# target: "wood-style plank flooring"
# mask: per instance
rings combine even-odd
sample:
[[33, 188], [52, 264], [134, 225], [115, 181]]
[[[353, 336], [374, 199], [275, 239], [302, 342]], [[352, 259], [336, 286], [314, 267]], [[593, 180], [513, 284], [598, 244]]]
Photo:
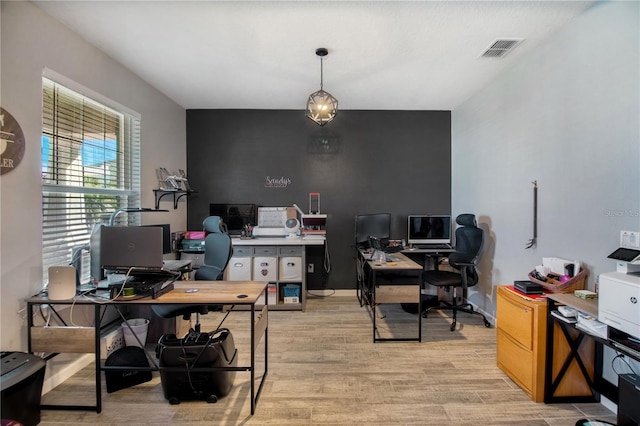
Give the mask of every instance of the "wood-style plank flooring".
[[[255, 415], [250, 416], [249, 373], [237, 372], [234, 388], [229, 395], [212, 404], [201, 401], [189, 401], [173, 406], [164, 399], [159, 373], [154, 372], [152, 381], [109, 394], [103, 389], [103, 411], [99, 414], [92, 412], [42, 410], [42, 425], [122, 425], [209, 424], [224, 425], [476, 425], [573, 426], [578, 419], [588, 417], [615, 422], [615, 415], [600, 404], [553, 404], [535, 403], [496, 366], [495, 328], [486, 328], [480, 317], [460, 314], [456, 331], [449, 332], [449, 311], [431, 313], [423, 323], [423, 342], [372, 342], [371, 312], [359, 305], [355, 296], [309, 297], [306, 312], [284, 311], [269, 311], [269, 372]], [[92, 364], [44, 396], [43, 403], [93, 401], [94, 372]], [[404, 312], [399, 305], [384, 305], [378, 312], [379, 331], [383, 337], [411, 337], [417, 334], [417, 316]], [[230, 314], [224, 325], [231, 329], [243, 364], [249, 363], [247, 312]], [[203, 331], [215, 329], [222, 313], [211, 313], [201, 317]]]

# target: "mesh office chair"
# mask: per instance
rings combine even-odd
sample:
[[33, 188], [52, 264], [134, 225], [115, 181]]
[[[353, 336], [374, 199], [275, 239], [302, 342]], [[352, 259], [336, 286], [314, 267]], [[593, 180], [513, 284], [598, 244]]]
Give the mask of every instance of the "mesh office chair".
[[[205, 245], [204, 264], [195, 273], [194, 280], [222, 280], [224, 276], [224, 272], [233, 253], [231, 239], [227, 232], [227, 227], [220, 217], [216, 216], [209, 216], [203, 222], [203, 228], [207, 234], [205, 238]], [[159, 316], [163, 318], [170, 318], [182, 315], [185, 320], [189, 320], [192, 313], [201, 314], [206, 314], [211, 310], [219, 311], [223, 307], [220, 305], [169, 305], [152, 305], [153, 311]], [[196, 319], [195, 331], [200, 333], [200, 328], [199, 319]]]
[[475, 311], [470, 303], [457, 304], [457, 289], [461, 288], [464, 294], [466, 289], [477, 284], [478, 280], [478, 274], [476, 270], [476, 263], [483, 241], [483, 234], [481, 229], [477, 227], [475, 215], [471, 214], [461, 214], [456, 219], [456, 223], [461, 226], [455, 230], [455, 251], [449, 255], [449, 264], [460, 272], [433, 270], [423, 272], [423, 282], [449, 291], [453, 288], [452, 303], [442, 302], [437, 306], [426, 309], [423, 314], [425, 318], [429, 311], [439, 309], [451, 309], [454, 317], [449, 330], [454, 331], [456, 326], [458, 311], [482, 316], [486, 327], [490, 327], [490, 324], [482, 313]]
[[228, 234], [227, 227], [220, 217], [216, 216], [209, 216], [203, 222], [203, 226], [204, 230], [207, 234], [205, 238], [205, 248], [203, 265], [196, 271], [194, 279], [199, 280], [222, 280], [224, 272], [233, 253], [231, 239]]

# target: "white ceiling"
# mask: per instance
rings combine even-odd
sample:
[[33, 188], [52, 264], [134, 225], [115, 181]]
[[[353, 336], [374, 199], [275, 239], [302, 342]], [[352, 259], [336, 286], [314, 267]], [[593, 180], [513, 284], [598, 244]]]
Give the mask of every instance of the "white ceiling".
[[[320, 59], [314, 54], [317, 47], [327, 47], [329, 54], [324, 60], [324, 89], [339, 99], [339, 109], [453, 110], [489, 82], [591, 5], [594, 1], [240, 1], [139, 1], [49, 1], [35, 2], [45, 11], [187, 109], [304, 109], [308, 95], [320, 87]], [[524, 42], [501, 60], [478, 57], [496, 38], [524, 38]]]

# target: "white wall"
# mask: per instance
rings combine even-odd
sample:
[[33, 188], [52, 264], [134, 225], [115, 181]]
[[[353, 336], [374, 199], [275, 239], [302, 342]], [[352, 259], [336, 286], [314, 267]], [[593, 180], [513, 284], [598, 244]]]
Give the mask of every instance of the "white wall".
[[[24, 307], [23, 299], [39, 291], [42, 286], [40, 149], [42, 88], [41, 81], [43, 69], [47, 68], [140, 114], [142, 129], [142, 207], [154, 207], [153, 188], [157, 188], [156, 168], [162, 166], [171, 170], [186, 169], [186, 143], [185, 110], [135, 75], [51, 18], [31, 3], [2, 1], [1, 5], [1, 46], [0, 103], [19, 123], [25, 135], [26, 147], [24, 158], [18, 167], [0, 177], [0, 292], [1, 298], [0, 349], [5, 350], [27, 350], [25, 314], [17, 312]], [[170, 223], [173, 230], [186, 230], [186, 205], [182, 201], [176, 211], [171, 203], [163, 201], [161, 207], [169, 209], [170, 213], [155, 213], [142, 215], [142, 223]]]
[[[556, 256], [580, 260], [589, 271], [589, 288], [593, 290], [598, 274], [615, 270], [615, 263], [606, 257], [619, 246], [619, 231], [624, 230], [640, 231], [640, 2], [611, 2], [597, 4], [549, 39], [546, 43], [452, 113], [452, 209], [454, 213], [475, 212], [488, 237], [480, 266], [481, 280], [471, 293], [470, 301], [495, 316], [495, 290], [497, 285], [509, 284], [518, 279], [524, 279], [543, 256]], [[532, 235], [533, 197], [531, 182], [538, 181], [538, 245], [526, 251], [525, 245]], [[617, 377], [611, 367], [613, 351], [606, 349], [602, 375], [616, 385]], [[604, 400], [604, 405], [615, 411], [613, 403]], [[640, 364], [631, 362], [637, 372]]]
[[[619, 246], [619, 230], [640, 231], [640, 65], [638, 53], [640, 48], [639, 2], [609, 2], [597, 4], [576, 18], [539, 48], [470, 99], [452, 113], [452, 209], [453, 213], [474, 212], [490, 236], [482, 261], [480, 290], [471, 296], [471, 301], [491, 313], [495, 312], [495, 285], [509, 284], [518, 279], [524, 279], [543, 256], [556, 256], [581, 260], [589, 271], [589, 288], [593, 289], [598, 274], [615, 270], [615, 263], [606, 257]], [[526, 251], [525, 245], [532, 236], [533, 197], [532, 182], [538, 181], [538, 245]]]

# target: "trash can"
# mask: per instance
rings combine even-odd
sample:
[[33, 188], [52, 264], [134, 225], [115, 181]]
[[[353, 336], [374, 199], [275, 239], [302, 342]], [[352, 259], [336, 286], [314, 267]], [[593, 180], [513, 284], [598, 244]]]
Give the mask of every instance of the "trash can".
[[27, 353], [2, 351], [0, 357], [0, 380], [1, 396], [0, 407], [2, 420], [13, 420], [26, 426], [37, 425], [40, 421], [40, 409], [42, 389], [45, 375], [46, 362], [41, 358]]
[[134, 319], [130, 319], [125, 322], [121, 324], [124, 336], [126, 346], [133, 346], [144, 347], [147, 337], [148, 330], [149, 320], [144, 318], [138, 318]]

